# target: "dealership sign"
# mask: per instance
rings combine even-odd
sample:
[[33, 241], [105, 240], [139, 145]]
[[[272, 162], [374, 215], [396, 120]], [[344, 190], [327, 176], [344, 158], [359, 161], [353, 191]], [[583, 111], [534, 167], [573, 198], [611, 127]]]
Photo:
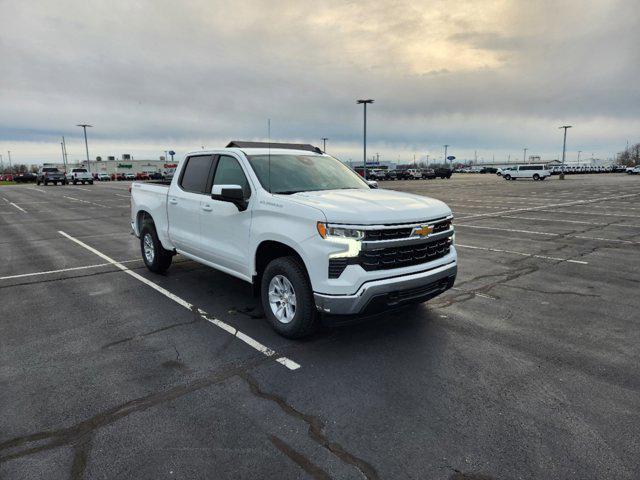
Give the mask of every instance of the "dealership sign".
[[127, 164], [119, 163], [117, 166], [117, 168], [131, 169], [132, 168], [132, 164]]

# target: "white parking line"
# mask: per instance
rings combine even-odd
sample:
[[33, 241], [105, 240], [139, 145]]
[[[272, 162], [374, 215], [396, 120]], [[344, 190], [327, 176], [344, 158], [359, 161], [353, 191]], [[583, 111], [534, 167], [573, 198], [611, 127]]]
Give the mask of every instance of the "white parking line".
[[96, 203], [85, 200], [79, 199], [74, 197], [64, 196], [63, 194], [63, 198], [66, 198], [70, 200], [88, 204], [90, 204], [101, 207], [108, 207], [105, 205]]
[[[122, 271], [152, 288], [163, 295], [189, 310], [194, 311], [195, 306], [148, 279], [129, 269], [121, 263], [114, 260], [105, 254], [62, 231], [57, 232], [82, 247], [102, 258]], [[228, 324], [214, 317], [210, 316], [204, 311], [198, 308], [198, 313], [202, 318], [224, 330], [258, 351], [269, 357], [276, 356], [278, 353], [271, 349]], [[299, 364], [288, 358], [283, 356], [279, 356], [275, 360], [282, 365], [291, 370], [295, 370], [301, 367]]]
[[26, 213], [28, 212], [16, 204], [12, 202], [10, 202], [10, 205], [14, 206], [16, 208], [21, 211], [25, 213]]
[[[46, 275], [58, 273], [88, 269], [98, 268], [111, 265], [111, 263], [103, 263], [101, 264], [96, 264], [84, 266], [77, 267], [73, 267], [62, 269], [36, 272], [0, 277], [0, 280], [5, 280], [12, 279]], [[120, 261], [119, 263], [123, 264], [128, 263], [137, 262], [142, 261], [139, 259], [130, 260]]]
[[115, 193], [117, 194], [114, 195], [121, 197], [127, 198], [131, 198], [131, 196], [129, 195], [124, 195]]
[[540, 212], [549, 213], [556, 213], [574, 215], [592, 215], [608, 217], [619, 217], [636, 218], [640, 218], [640, 215], [633, 215], [614, 213], [598, 212], [576, 211], [552, 210], [547, 210], [541, 209]]
[[91, 192], [93, 190], [85, 188], [72, 185], [69, 185], [69, 188], [73, 188], [85, 191]]
[[640, 242], [628, 240], [616, 239], [612, 239], [600, 237], [594, 237], [579, 235], [534, 231], [519, 229], [514, 229], [494, 227], [474, 225], [455, 224], [456, 229], [459, 227], [477, 229], [482, 229], [520, 233], [534, 234], [535, 235], [552, 236], [556, 237], [561, 236], [567, 237], [603, 241], [630, 244], [640, 244]]
[[34, 187], [29, 187], [26, 189], [36, 191], [42, 193], [47, 193], [46, 190], [41, 189]]
[[2, 197], [5, 202], [9, 203], [10, 202], [6, 197]]
[[554, 207], [573, 206], [598, 202], [607, 200], [625, 198], [640, 195], [640, 193], [633, 193], [630, 194], [596, 198], [587, 200], [581, 200], [570, 202], [550, 205], [546, 205], [531, 207], [506, 210], [498, 212], [493, 212], [482, 214], [476, 214], [458, 218], [458, 220], [467, 219], [478, 218], [490, 216], [499, 216], [503, 214], [507, 214], [516, 212], [527, 211], [542, 210]]
[[496, 218], [503, 218], [523, 220], [536, 221], [544, 221], [562, 223], [583, 224], [587, 225], [600, 226], [614, 226], [619, 227], [640, 228], [640, 225], [626, 224], [617, 224], [619, 223], [610, 224], [599, 222], [593, 222], [572, 220], [560, 219], [545, 218], [535, 217], [523, 217], [517, 216], [503, 215]]
[[499, 253], [503, 253], [542, 259], [549, 260], [585, 265], [589, 262], [556, 257], [547, 256], [543, 255], [532, 254], [507, 250], [497, 249], [486, 247], [472, 246], [468, 245], [456, 244], [456, 247], [487, 251]]

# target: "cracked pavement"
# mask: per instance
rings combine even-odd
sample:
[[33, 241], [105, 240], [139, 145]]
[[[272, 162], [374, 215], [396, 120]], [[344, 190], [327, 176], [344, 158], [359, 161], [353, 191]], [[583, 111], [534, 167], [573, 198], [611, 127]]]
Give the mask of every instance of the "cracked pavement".
[[[612, 174], [569, 176], [564, 180], [506, 182], [492, 175], [456, 175], [450, 180], [381, 182], [381, 186], [431, 196], [450, 203], [458, 221], [459, 275], [455, 288], [428, 303], [378, 315], [352, 325], [326, 327], [309, 339], [291, 342], [270, 330], [248, 284], [179, 257], [164, 277], [144, 270], [136, 239], [129, 234], [127, 183], [111, 182], [73, 191], [73, 197], [105, 206], [69, 201], [67, 187], [2, 186], [0, 195], [0, 479], [220, 478], [407, 479], [634, 479], [640, 477], [640, 368], [640, 294], [640, 178]], [[194, 305], [189, 311], [58, 234], [65, 231]], [[198, 311], [203, 310], [302, 365], [293, 372], [206, 321]], [[23, 207], [24, 213], [8, 205], [11, 201]]]

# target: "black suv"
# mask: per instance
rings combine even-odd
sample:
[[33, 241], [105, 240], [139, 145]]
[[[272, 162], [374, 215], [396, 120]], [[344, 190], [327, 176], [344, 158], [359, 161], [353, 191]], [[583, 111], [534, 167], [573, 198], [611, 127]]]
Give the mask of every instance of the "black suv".
[[37, 175], [36, 181], [37, 185], [43, 184], [48, 185], [49, 183], [65, 185], [67, 182], [64, 173], [60, 172], [57, 167], [41, 167]]
[[451, 169], [446, 167], [440, 167], [435, 169], [435, 174], [436, 176], [441, 178], [442, 179], [449, 179], [453, 173]]

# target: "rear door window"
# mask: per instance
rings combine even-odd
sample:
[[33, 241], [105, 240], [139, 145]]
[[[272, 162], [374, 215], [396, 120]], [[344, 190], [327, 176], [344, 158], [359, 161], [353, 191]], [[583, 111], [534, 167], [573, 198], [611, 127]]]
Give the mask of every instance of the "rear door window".
[[207, 194], [207, 186], [213, 161], [213, 156], [209, 155], [200, 155], [189, 157], [184, 161], [186, 162], [179, 184], [183, 190], [194, 193]]

